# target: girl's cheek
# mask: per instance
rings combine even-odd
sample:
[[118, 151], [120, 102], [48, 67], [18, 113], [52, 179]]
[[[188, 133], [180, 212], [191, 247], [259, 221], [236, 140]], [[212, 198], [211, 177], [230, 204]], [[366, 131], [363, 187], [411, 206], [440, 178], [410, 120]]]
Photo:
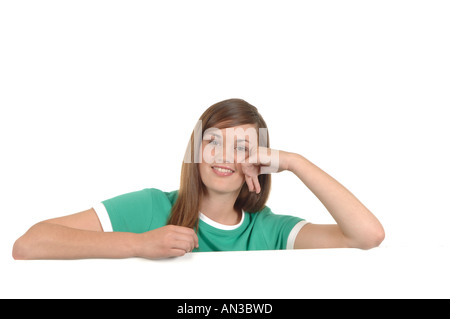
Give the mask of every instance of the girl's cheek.
[[237, 163], [235, 167], [236, 167], [236, 173], [238, 173], [238, 175], [243, 177], [244, 179], [244, 174], [242, 170], [242, 164]]

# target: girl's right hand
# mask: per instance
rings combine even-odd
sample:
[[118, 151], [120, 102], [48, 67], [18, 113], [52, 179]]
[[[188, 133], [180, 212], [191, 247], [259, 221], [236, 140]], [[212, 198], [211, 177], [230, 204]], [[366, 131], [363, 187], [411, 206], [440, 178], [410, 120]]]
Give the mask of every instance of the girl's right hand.
[[181, 226], [171, 225], [167, 225], [160, 228], [140, 234], [139, 235], [139, 242], [137, 255], [144, 258], [155, 259], [171, 257], [182, 256], [196, 248], [198, 248], [198, 237], [193, 229]]

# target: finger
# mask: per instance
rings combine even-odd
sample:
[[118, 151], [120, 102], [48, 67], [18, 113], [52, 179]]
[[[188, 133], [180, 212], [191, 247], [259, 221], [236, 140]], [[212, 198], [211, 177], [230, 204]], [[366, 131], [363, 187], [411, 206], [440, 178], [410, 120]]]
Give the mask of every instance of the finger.
[[196, 234], [194, 230], [193, 232], [194, 248], [198, 248], [199, 247], [199, 243], [197, 234]]
[[194, 230], [190, 228], [182, 226], [174, 226], [174, 230], [179, 233], [181, 233], [192, 237], [195, 244], [195, 247], [198, 247], [198, 237]]
[[248, 163], [242, 163], [241, 165], [241, 169], [244, 174], [247, 174], [250, 170], [250, 168], [252, 165]]
[[199, 242], [197, 234], [194, 233], [195, 237], [194, 238], [195, 248], [199, 248]]
[[255, 190], [258, 195], [261, 191], [261, 187], [259, 183], [258, 177], [256, 176], [254, 177], [253, 178], [253, 182], [255, 189]]
[[186, 251], [182, 249], [170, 249], [169, 254], [168, 258], [169, 257], [177, 257], [184, 256], [186, 253]]
[[259, 164], [258, 154], [256, 153], [253, 154], [248, 157], [248, 159], [247, 163], [250, 164]]
[[181, 240], [175, 240], [172, 245], [171, 249], [179, 249], [183, 250], [187, 253], [191, 251], [192, 249], [191, 250], [192, 245], [188, 242]]
[[188, 244], [189, 246], [189, 251], [192, 251], [196, 246], [196, 244], [194, 239], [192, 236], [185, 234], [184, 234], [178, 233], [174, 239], [174, 240], [178, 241], [182, 241]]
[[245, 178], [249, 191], [252, 192], [254, 188], [253, 181], [252, 183], [252, 178], [250, 176], [246, 175]]
[[184, 227], [186, 230], [186, 234], [192, 238], [194, 246], [194, 248], [197, 247], [197, 249], [199, 244], [198, 241], [198, 236], [194, 230], [190, 228]]
[[189, 234], [194, 232], [193, 229], [187, 227], [175, 225], [172, 225], [174, 230], [181, 233]]

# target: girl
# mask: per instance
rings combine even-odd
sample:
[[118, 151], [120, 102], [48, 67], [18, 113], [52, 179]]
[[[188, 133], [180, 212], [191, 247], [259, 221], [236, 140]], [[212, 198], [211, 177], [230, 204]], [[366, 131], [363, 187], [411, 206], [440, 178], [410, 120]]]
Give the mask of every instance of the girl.
[[[240, 99], [230, 99], [212, 105], [204, 112], [192, 134], [182, 166], [180, 187], [178, 191], [166, 192], [152, 188], [126, 194], [106, 200], [92, 208], [79, 213], [37, 223], [15, 242], [12, 255], [16, 259], [56, 259], [144, 257], [153, 259], [180, 256], [193, 251], [254, 250], [351, 247], [369, 249], [377, 246], [384, 240], [384, 230], [377, 218], [353, 195], [334, 179], [299, 154], [295, 153], [270, 149], [266, 123], [255, 107]], [[270, 192], [271, 174], [290, 170], [318, 197], [337, 223], [329, 225], [311, 224], [297, 217], [274, 214], [265, 204]]]

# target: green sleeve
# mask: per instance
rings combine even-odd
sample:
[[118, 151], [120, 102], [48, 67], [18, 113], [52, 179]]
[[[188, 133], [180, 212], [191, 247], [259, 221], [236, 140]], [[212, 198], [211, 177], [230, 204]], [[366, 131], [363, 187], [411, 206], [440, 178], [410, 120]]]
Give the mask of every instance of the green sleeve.
[[258, 218], [259, 226], [257, 227], [261, 229], [267, 245], [269, 249], [273, 249], [277, 250], [282, 249], [286, 249], [287, 244], [289, 235], [294, 227], [303, 219], [298, 217], [286, 215], [282, 215], [274, 214], [267, 206], [258, 214], [262, 214]]
[[117, 196], [102, 202], [108, 213], [112, 225], [113, 231], [122, 232], [142, 233], [151, 230], [164, 226], [170, 213], [172, 205], [167, 195], [171, 193], [165, 193], [157, 189], [145, 189]]

